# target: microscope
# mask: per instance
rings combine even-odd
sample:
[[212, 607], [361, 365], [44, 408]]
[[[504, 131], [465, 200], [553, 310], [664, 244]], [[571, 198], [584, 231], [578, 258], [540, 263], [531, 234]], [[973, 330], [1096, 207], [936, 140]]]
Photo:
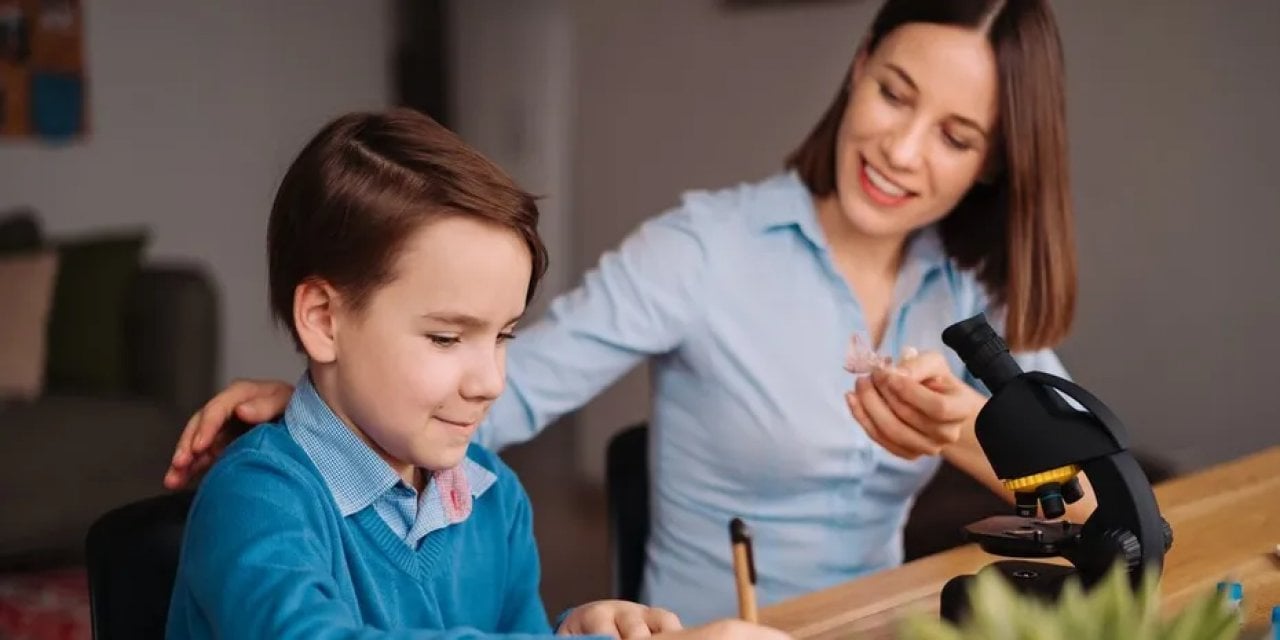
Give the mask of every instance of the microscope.
[[[1020, 592], [1055, 601], [1068, 578], [1075, 577], [1086, 590], [1099, 581], [1119, 562], [1127, 567], [1132, 587], [1137, 588], [1148, 570], [1159, 576], [1165, 554], [1172, 544], [1172, 530], [1160, 513], [1150, 483], [1128, 448], [1128, 438], [1123, 424], [1104, 403], [1073, 382], [1040, 371], [1024, 372], [982, 313], [944, 329], [942, 340], [992, 393], [976, 420], [976, 436], [997, 477], [1015, 496], [1014, 515], [996, 515], [964, 527], [964, 537], [989, 553], [1014, 559], [997, 561], [982, 571], [997, 571]], [[967, 612], [967, 590], [973, 575], [952, 577], [941, 593], [941, 616], [955, 623]], [[1083, 497], [1078, 475], [1085, 473], [1097, 501], [1097, 508], [1083, 524], [1064, 521], [1065, 507]], [[1071, 566], [1022, 559], [1064, 557]], [[1083, 410], [1066, 402], [1064, 395], [1075, 401]]]

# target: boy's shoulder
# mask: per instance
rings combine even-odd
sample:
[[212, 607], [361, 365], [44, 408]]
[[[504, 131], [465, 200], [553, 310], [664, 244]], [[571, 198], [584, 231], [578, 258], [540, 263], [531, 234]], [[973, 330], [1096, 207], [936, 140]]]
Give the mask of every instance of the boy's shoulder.
[[231, 442], [220, 456], [201, 483], [199, 493], [278, 491], [324, 495], [323, 480], [300, 446], [293, 439], [282, 422], [260, 424]]
[[249, 459], [262, 458], [279, 459], [299, 463], [306, 459], [305, 453], [291, 436], [284, 422], [269, 422], [257, 425], [230, 443], [221, 456], [219, 462], [236, 458]]

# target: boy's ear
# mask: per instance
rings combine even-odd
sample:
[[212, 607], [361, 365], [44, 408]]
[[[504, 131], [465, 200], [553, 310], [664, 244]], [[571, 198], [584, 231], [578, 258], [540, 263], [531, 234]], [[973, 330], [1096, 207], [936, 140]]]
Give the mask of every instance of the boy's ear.
[[321, 363], [331, 363], [337, 359], [336, 340], [337, 326], [336, 311], [340, 303], [338, 293], [330, 284], [318, 279], [308, 279], [295, 286], [293, 305], [293, 319], [295, 328], [304, 348], [311, 360]]

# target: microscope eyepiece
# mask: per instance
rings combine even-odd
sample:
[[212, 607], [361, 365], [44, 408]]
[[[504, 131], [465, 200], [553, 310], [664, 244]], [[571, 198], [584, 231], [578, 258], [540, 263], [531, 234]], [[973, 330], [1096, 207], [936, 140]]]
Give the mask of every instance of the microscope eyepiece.
[[980, 314], [954, 324], [945, 329], [942, 334], [943, 343], [954, 351], [973, 375], [984, 383], [990, 392], [994, 394], [1005, 384], [1022, 373], [1021, 368], [1011, 355], [1005, 342], [989, 324], [984, 314]]

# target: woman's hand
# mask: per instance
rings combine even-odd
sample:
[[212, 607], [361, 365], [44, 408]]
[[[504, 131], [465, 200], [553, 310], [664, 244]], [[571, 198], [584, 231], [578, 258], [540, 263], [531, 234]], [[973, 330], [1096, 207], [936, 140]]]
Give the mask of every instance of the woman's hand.
[[[896, 366], [878, 367], [872, 374], [858, 378], [854, 391], [845, 394], [852, 413], [873, 440], [895, 455], [910, 460], [926, 455], [943, 455], [954, 465], [1012, 504], [1014, 496], [997, 477], [977, 440], [974, 427], [977, 415], [986, 402], [986, 397], [952, 374], [943, 356], [935, 351], [905, 358]], [[1096, 500], [1087, 477], [1083, 473], [1078, 476], [1085, 497], [1067, 507], [1066, 519], [1073, 522], [1084, 522], [1096, 507]]]
[[872, 373], [857, 379], [854, 390], [845, 395], [851, 412], [872, 440], [899, 457], [912, 460], [924, 455], [938, 455], [947, 447], [958, 442], [967, 430], [971, 431], [976, 415], [986, 401], [983, 396], [952, 373], [945, 358], [939, 352], [927, 352], [905, 358], [896, 365], [876, 368]]
[[249, 426], [267, 421], [283, 413], [293, 392], [293, 388], [285, 382], [264, 380], [236, 380], [209, 401], [189, 419], [176, 447], [170, 466], [164, 478], [164, 485], [170, 489], [181, 489], [205, 471], [221, 453], [222, 449]]

